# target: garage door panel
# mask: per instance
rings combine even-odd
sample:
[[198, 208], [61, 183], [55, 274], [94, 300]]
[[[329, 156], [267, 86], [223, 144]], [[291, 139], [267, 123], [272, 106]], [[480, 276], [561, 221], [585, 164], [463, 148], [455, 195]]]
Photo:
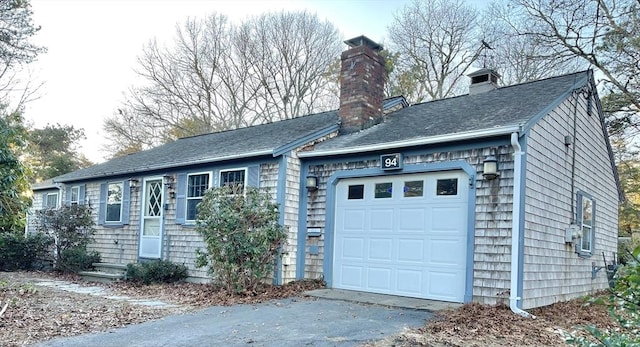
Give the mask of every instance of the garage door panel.
[[431, 239], [429, 251], [428, 263], [435, 265], [444, 265], [460, 267], [466, 264], [460, 260], [464, 258], [460, 256], [465, 252], [465, 249], [461, 239], [457, 238], [455, 239]]
[[[413, 174], [341, 180], [337, 185], [336, 191], [334, 231], [333, 276], [332, 286], [338, 288], [457, 302], [463, 302], [465, 289], [468, 194], [468, 177], [460, 172], [443, 172], [439, 173]], [[348, 186], [361, 186], [364, 193], [361, 197], [355, 194], [349, 199]], [[456, 178], [459, 185], [451, 185]], [[438, 187], [438, 180], [446, 182]], [[374, 192], [380, 193], [376, 199]]]
[[388, 233], [393, 231], [394, 212], [393, 208], [379, 209], [381, 208], [372, 208], [370, 218], [371, 222], [370, 227], [371, 232]]
[[365, 229], [366, 214], [366, 210], [362, 209], [346, 209], [341, 211], [342, 213], [342, 219], [344, 222], [342, 225], [342, 231], [347, 233], [356, 231], [359, 232], [363, 232]]
[[398, 261], [404, 263], [415, 263], [416, 265], [420, 265], [424, 264], [425, 260], [425, 239], [407, 238], [402, 239], [398, 240], [398, 244], [397, 257]]
[[398, 209], [397, 217], [398, 215], [398, 231], [405, 232], [424, 232], [425, 228], [425, 218], [426, 212], [424, 208], [402, 207]]
[[428, 276], [429, 280], [428, 285], [428, 290], [429, 294], [432, 298], [436, 298], [440, 300], [450, 301], [454, 301], [459, 297], [464, 295], [464, 283], [460, 280], [465, 277], [460, 272], [448, 272], [430, 271]]
[[384, 267], [368, 267], [367, 276], [368, 281], [367, 286], [368, 289], [376, 290], [377, 291], [390, 292], [391, 290], [392, 269]]
[[368, 259], [376, 261], [392, 261], [393, 245], [393, 240], [390, 238], [376, 238], [374, 239], [370, 239], [369, 244], [369, 248]]
[[339, 279], [343, 285], [353, 288], [358, 288], [363, 286], [363, 278], [364, 270], [363, 266], [351, 266], [353, 265], [348, 266], [344, 265], [346, 266], [341, 266]]
[[467, 222], [466, 219], [467, 214], [465, 209], [461, 206], [446, 207], [438, 206], [431, 207], [429, 220], [430, 226], [430, 230], [435, 233], [442, 232], [452, 232], [461, 233], [465, 232]]
[[365, 256], [365, 242], [362, 238], [346, 237], [342, 239], [341, 246], [341, 253], [345, 259], [361, 261], [365, 259], [364, 254]]
[[423, 291], [423, 281], [424, 275], [422, 270], [399, 269], [397, 272], [397, 278], [396, 282], [397, 286], [397, 291], [403, 295], [414, 296], [420, 296]]

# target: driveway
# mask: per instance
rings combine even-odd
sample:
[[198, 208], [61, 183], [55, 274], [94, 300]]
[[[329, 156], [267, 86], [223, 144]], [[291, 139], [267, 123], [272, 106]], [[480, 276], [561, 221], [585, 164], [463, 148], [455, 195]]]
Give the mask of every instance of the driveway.
[[413, 328], [421, 326], [433, 316], [429, 311], [398, 308], [344, 301], [313, 298], [290, 298], [256, 305], [215, 306], [193, 313], [170, 316], [159, 320], [133, 325], [103, 333], [58, 339], [36, 345], [41, 347], [132, 346], [140, 347], [145, 346], [252, 346], [358, 346], [366, 342], [378, 340], [400, 332], [405, 328]]

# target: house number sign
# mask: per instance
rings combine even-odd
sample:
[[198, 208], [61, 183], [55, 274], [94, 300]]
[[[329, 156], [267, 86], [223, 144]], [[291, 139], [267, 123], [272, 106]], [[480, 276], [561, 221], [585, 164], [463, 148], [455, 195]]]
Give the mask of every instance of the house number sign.
[[393, 154], [381, 155], [381, 166], [382, 170], [393, 170], [402, 169], [402, 156], [400, 153], [397, 153]]

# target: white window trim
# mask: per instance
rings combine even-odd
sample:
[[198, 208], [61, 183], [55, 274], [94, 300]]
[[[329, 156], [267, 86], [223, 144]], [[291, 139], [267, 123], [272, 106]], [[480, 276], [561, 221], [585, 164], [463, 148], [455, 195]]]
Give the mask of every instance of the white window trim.
[[[53, 192], [55, 193], [47, 193], [46, 201], [45, 204], [48, 209], [55, 209], [59, 207], [60, 203], [59, 198], [60, 200], [60, 194], [57, 192]], [[56, 201], [55, 206], [52, 207], [48, 205], [49, 197], [50, 196], [51, 196], [54, 195], [56, 196]]]
[[[577, 218], [577, 223], [579, 227], [580, 233], [580, 237], [579, 242], [576, 246], [576, 252], [581, 256], [588, 257], [594, 255], [595, 243], [595, 228], [596, 200], [590, 195], [581, 191], [577, 195]], [[591, 201], [591, 225], [587, 225], [583, 224], [583, 215], [584, 201], [585, 199]], [[589, 230], [588, 234], [590, 238], [589, 243], [591, 249], [585, 249], [581, 246], [583, 245], [584, 229], [586, 226]]]
[[218, 186], [222, 188], [222, 174], [226, 172], [239, 171], [244, 171], [243, 194], [244, 193], [246, 193], [246, 189], [248, 182], [248, 167], [238, 167], [240, 168], [236, 168], [226, 169], [220, 170], [218, 177]]
[[[71, 194], [69, 198], [69, 201], [71, 205], [75, 205], [73, 204], [79, 205], [80, 203], [80, 186], [72, 186], [71, 189]], [[73, 200], [74, 189], [77, 193], [76, 194], [77, 200]]]
[[[184, 194], [185, 198], [185, 215], [184, 213], [185, 218], [185, 222], [191, 224], [195, 222], [197, 220], [193, 219], [187, 219], [188, 217], [188, 209], [189, 203], [188, 205], [189, 200], [191, 200], [195, 199], [194, 197], [190, 197], [188, 196], [189, 188], [189, 177], [191, 176], [202, 175], [209, 175], [208, 186], [207, 190], [208, 189], [212, 188], [213, 184], [212, 179], [213, 181], [213, 173], [211, 172], [193, 172], [195, 173], [191, 173], [187, 174], [186, 183], [185, 182], [186, 190]], [[197, 198], [198, 199], [202, 200], [202, 196]]]
[[[124, 183], [122, 182], [107, 182], [106, 201], [104, 212], [105, 214], [104, 219], [104, 223], [107, 224], [118, 224], [122, 223], [123, 208], [124, 188], [125, 190]], [[116, 220], [108, 220], [109, 200], [109, 186], [111, 185], [120, 185], [122, 190], [122, 194], [120, 202], [120, 209], [119, 218], [116, 222]]]

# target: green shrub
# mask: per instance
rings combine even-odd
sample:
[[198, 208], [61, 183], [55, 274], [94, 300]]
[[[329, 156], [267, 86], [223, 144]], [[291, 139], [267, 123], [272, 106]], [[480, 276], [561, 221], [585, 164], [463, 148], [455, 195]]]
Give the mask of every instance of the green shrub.
[[101, 257], [99, 253], [95, 251], [89, 252], [84, 247], [78, 247], [76, 248], [71, 248], [62, 250], [58, 258], [56, 265], [56, 270], [66, 273], [76, 273], [85, 270], [89, 270], [93, 268], [93, 263], [98, 263], [101, 261]]
[[169, 261], [161, 260], [157, 261], [149, 261], [136, 264], [129, 263], [127, 266], [125, 277], [128, 281], [139, 282], [144, 284], [157, 283], [170, 283], [185, 280], [188, 276], [188, 270], [186, 266], [181, 264], [176, 264]]
[[53, 237], [55, 241], [55, 251], [56, 259], [54, 269], [64, 272], [75, 272], [90, 268], [91, 260], [100, 257], [93, 253], [86, 252], [86, 246], [92, 241], [92, 237], [95, 232], [95, 223], [92, 217], [92, 211], [90, 207], [86, 205], [73, 205], [69, 206], [63, 206], [57, 209], [46, 209], [37, 211], [38, 231], [49, 235]]
[[0, 236], [0, 270], [5, 271], [25, 270], [34, 269], [41, 269], [52, 260], [51, 255], [51, 247], [54, 241], [51, 237], [39, 233], [26, 236], [14, 233], [2, 233]]
[[636, 247], [630, 255], [631, 260], [625, 265], [619, 268], [615, 276], [615, 286], [611, 291], [611, 295], [608, 303], [610, 315], [618, 322], [620, 328], [613, 330], [607, 330], [592, 326], [585, 327], [585, 329], [590, 335], [586, 337], [577, 337], [571, 336], [567, 341], [584, 347], [599, 346], [640, 346], [640, 247]]
[[228, 291], [237, 293], [255, 290], [264, 280], [273, 275], [273, 266], [282, 246], [286, 241], [286, 231], [279, 223], [278, 205], [272, 201], [268, 193], [252, 187], [247, 187], [243, 194], [242, 187], [225, 187], [209, 189], [203, 198], [202, 202], [198, 205], [197, 230], [203, 236], [207, 247], [206, 252], [197, 249], [196, 267], [209, 266], [209, 272], [217, 283]]

